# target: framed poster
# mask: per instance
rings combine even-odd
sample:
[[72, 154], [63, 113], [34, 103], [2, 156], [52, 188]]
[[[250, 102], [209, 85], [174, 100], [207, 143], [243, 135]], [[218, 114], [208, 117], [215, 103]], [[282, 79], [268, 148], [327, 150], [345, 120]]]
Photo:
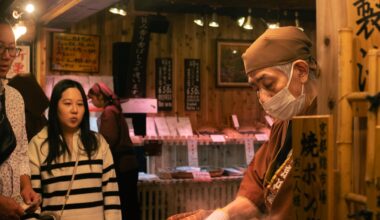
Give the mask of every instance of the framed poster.
[[95, 35], [88, 35], [65, 33], [58, 32], [53, 32], [52, 36], [51, 69], [59, 71], [84, 72], [99, 72], [99, 59], [100, 37]]
[[217, 59], [216, 76], [217, 80], [216, 81], [218, 87], [249, 87], [248, 79], [245, 73], [243, 62], [241, 57], [242, 55], [252, 42], [245, 41], [225, 40], [217, 40], [216, 49], [217, 47], [216, 55]]
[[12, 78], [14, 76], [18, 74], [24, 74], [31, 73], [31, 46], [26, 44], [21, 44], [23, 45], [17, 45], [17, 47], [21, 49], [19, 56], [16, 57], [13, 62], [10, 70], [7, 75], [8, 78]]

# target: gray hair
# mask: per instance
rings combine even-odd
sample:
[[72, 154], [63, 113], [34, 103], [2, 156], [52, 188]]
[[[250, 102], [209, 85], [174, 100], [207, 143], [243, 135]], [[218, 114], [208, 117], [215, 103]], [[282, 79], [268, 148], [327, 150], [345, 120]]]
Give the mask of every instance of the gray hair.
[[[318, 70], [316, 66], [318, 66], [317, 65], [314, 60], [312, 60], [308, 61], [310, 62], [306, 61], [309, 65], [309, 75], [310, 79], [315, 80], [316, 78], [316, 73]], [[287, 75], [289, 78], [292, 66], [292, 62], [289, 63], [278, 65], [272, 67], [281, 71]]]

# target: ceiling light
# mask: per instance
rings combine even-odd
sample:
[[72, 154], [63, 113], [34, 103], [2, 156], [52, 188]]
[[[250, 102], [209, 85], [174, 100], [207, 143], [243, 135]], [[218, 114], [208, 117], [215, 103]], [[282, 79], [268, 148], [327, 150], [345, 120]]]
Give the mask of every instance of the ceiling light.
[[204, 26], [204, 21], [203, 17], [202, 18], [201, 16], [196, 18], [192, 21], [199, 26]]
[[29, 13], [30, 13], [34, 12], [35, 8], [33, 4], [32, 3], [28, 3], [25, 7], [25, 11]]
[[212, 15], [211, 21], [209, 22], [209, 26], [212, 27], [219, 27], [219, 23], [217, 21], [217, 14], [214, 12]]
[[19, 22], [15, 24], [13, 28], [12, 27], [16, 40], [27, 32], [27, 28], [26, 27], [22, 21], [19, 21]]
[[122, 8], [119, 9], [119, 14], [122, 16], [126, 16], [127, 14], [126, 10], [125, 10]]
[[278, 22], [274, 22], [272, 23], [268, 22], [267, 25], [268, 28], [271, 29], [275, 29], [280, 27], [280, 23]]
[[301, 30], [302, 31], [304, 31], [304, 29], [300, 26], [298, 17], [298, 13], [296, 10], [295, 15], [295, 26]]
[[117, 14], [122, 16], [126, 16], [127, 14], [127, 12], [125, 8], [127, 8], [123, 5], [117, 5], [119, 4], [115, 5], [110, 8], [109, 7], [109, 12], [114, 13], [112, 14]]
[[240, 27], [242, 27], [245, 21], [245, 17], [241, 17], [239, 18], [238, 18], [237, 22]]
[[248, 15], [247, 18], [246, 22], [244, 23], [243, 28], [247, 30], [252, 30], [253, 28], [253, 24], [252, 26], [251, 19], [252, 19], [251, 15]]
[[251, 11], [252, 13], [251, 8], [248, 9], [248, 14], [246, 18], [245, 18], [243, 23], [242, 26], [243, 28], [247, 30], [251, 30], [253, 29], [252, 20]]

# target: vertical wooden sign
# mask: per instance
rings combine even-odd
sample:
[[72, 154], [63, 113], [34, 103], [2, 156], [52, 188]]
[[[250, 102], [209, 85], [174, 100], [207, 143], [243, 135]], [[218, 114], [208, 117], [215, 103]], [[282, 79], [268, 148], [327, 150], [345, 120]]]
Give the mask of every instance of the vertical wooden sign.
[[157, 101], [158, 109], [158, 111], [171, 111], [173, 106], [173, 102], [172, 79], [172, 59], [170, 58], [157, 58], [155, 62], [155, 66], [156, 78], [155, 76], [156, 84], [155, 89]]
[[333, 200], [333, 143], [332, 116], [303, 116], [301, 117], [295, 117], [293, 121], [292, 131], [293, 153], [293, 199], [294, 215], [292, 219], [298, 220], [311, 219], [321, 219], [332, 220], [334, 207]]
[[147, 58], [149, 46], [149, 37], [150, 35], [148, 23], [148, 18], [145, 16], [137, 16], [135, 19], [134, 28], [134, 32], [131, 45], [130, 67], [128, 72], [127, 83], [126, 81], [127, 89], [127, 98], [142, 98], [146, 97], [146, 68]]
[[369, 49], [374, 48], [380, 48], [380, 5], [378, 0], [351, 0], [347, 8], [347, 12], [349, 16], [349, 21], [353, 28], [353, 30], [356, 36], [354, 39], [355, 43], [354, 54], [354, 64], [355, 80], [354, 91], [367, 91], [368, 81], [368, 53]]
[[199, 111], [200, 109], [200, 60], [198, 59], [185, 59], [185, 75], [184, 79], [185, 79], [184, 85], [185, 89], [185, 110], [188, 111]]

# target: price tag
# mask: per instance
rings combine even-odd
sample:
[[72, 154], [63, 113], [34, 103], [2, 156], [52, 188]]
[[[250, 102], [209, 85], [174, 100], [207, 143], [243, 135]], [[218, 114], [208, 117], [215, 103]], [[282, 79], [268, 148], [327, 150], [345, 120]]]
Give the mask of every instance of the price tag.
[[272, 118], [268, 115], [266, 115], [265, 118], [267, 122], [269, 125], [270, 126], [274, 125], [272, 124], [274, 123]]
[[268, 135], [266, 134], [256, 134], [255, 136], [258, 142], [259, 141], [267, 141], [268, 139]]
[[252, 139], [245, 139], [244, 143], [245, 145], [245, 149], [246, 161], [247, 165], [250, 163], [254, 156], [254, 140]]
[[210, 182], [211, 182], [211, 177], [209, 173], [210, 172], [200, 171], [194, 171], [193, 173], [192, 171], [193, 178], [195, 181]]
[[233, 114], [235, 115], [232, 115], [232, 119], [234, 128], [237, 129], [239, 128], [239, 124], [238, 120], [237, 115]]
[[197, 141], [195, 140], [187, 140], [188, 152], [188, 158], [189, 166], [199, 167], [198, 166], [198, 158], [197, 145]]
[[226, 141], [224, 137], [224, 135], [210, 135], [210, 139], [211, 138], [213, 142], [225, 142]]

